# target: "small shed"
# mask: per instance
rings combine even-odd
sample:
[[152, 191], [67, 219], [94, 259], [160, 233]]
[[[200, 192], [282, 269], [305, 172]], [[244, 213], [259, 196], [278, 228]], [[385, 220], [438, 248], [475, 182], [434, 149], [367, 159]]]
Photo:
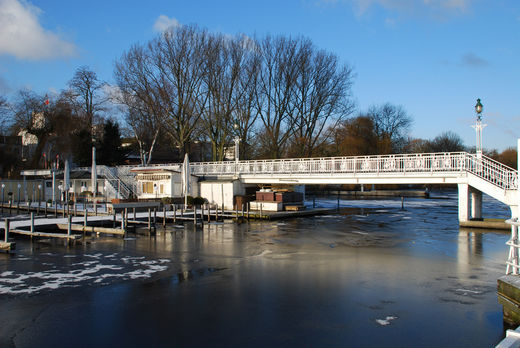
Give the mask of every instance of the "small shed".
[[[154, 199], [168, 197], [183, 197], [183, 185], [181, 172], [178, 170], [161, 167], [138, 167], [131, 170], [132, 172], [136, 173], [136, 180], [138, 184], [138, 199]], [[198, 178], [191, 174], [188, 194], [192, 196], [198, 196]]]
[[221, 207], [223, 203], [225, 209], [233, 209], [234, 205], [234, 197], [237, 195], [245, 195], [245, 190], [244, 185], [238, 180], [221, 180], [217, 181], [200, 181], [200, 196], [206, 199], [210, 203], [217, 204]]

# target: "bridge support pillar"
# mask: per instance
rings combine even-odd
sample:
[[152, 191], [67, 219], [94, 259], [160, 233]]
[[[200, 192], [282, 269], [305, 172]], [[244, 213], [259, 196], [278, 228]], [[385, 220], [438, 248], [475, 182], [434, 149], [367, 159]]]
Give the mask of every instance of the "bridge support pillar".
[[471, 217], [474, 219], [481, 219], [482, 217], [482, 192], [478, 190], [474, 189], [471, 189]]
[[470, 200], [470, 196], [469, 185], [467, 184], [458, 184], [458, 210], [459, 222], [463, 222], [468, 221], [470, 212], [470, 206], [469, 204]]

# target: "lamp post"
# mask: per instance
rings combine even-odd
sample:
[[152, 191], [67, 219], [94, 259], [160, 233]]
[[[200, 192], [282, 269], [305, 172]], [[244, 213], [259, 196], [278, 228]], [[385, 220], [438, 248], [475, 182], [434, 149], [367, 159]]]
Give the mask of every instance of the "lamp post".
[[2, 197], [2, 214], [3, 212], [4, 200], [4, 196], [5, 184], [2, 183], [1, 187]]
[[60, 184], [58, 187], [58, 188], [60, 192], [60, 200], [59, 198], [60, 203], [62, 203], [63, 193], [63, 185]]
[[[238, 165], [239, 159], [239, 148], [240, 138], [237, 133], [237, 135], [234, 137], [235, 149], [235, 161]], [[238, 132], [239, 125], [236, 122], [233, 127], [234, 127], [236, 133], [237, 132]]]
[[21, 184], [19, 184], [17, 185], [18, 191], [18, 205], [20, 202], [20, 194]]
[[483, 109], [484, 108], [479, 97], [475, 106], [476, 118], [476, 124], [472, 126], [475, 129], [476, 133], [476, 154], [477, 158], [481, 158], [482, 156], [483, 145], [482, 144], [482, 131], [485, 126], [487, 126], [486, 124], [482, 124], [482, 118], [481, 114]]
[[41, 191], [42, 185], [40, 184], [38, 184], [38, 204], [37, 213], [39, 214], [40, 207], [41, 203]]

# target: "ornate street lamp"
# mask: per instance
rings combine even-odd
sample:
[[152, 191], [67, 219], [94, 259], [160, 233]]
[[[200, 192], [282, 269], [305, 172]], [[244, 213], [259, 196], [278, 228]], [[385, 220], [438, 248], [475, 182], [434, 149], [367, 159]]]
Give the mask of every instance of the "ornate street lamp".
[[477, 116], [476, 119], [476, 124], [472, 127], [475, 129], [476, 133], [476, 154], [477, 158], [481, 158], [482, 156], [483, 147], [482, 142], [482, 132], [483, 128], [487, 125], [483, 124], [482, 123], [482, 116], [481, 114], [483, 110], [483, 106], [479, 97], [475, 106], [475, 111]]

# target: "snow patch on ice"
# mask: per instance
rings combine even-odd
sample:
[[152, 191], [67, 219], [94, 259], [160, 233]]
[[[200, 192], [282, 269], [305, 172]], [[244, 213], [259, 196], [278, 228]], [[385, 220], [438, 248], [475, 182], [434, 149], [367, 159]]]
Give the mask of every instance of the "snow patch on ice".
[[384, 326], [390, 325], [391, 321], [392, 321], [399, 318], [396, 316], [388, 316], [384, 319], [377, 319], [375, 320], [379, 325]]

